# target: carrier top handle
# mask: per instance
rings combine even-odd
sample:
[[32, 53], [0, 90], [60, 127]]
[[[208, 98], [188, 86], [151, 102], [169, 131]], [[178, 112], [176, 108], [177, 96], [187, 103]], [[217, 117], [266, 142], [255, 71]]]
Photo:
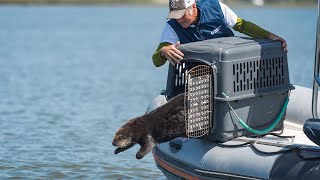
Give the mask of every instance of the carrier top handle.
[[320, 84], [319, 66], [320, 52], [319, 47], [320, 49], [320, 16], [319, 12], [320, 8], [320, 0], [318, 0], [318, 16], [317, 20], [316, 41], [315, 54], [314, 75], [313, 87], [312, 102], [312, 109], [313, 119], [310, 119], [305, 122], [303, 129], [304, 132], [310, 140], [314, 142], [315, 144], [320, 145], [320, 121], [318, 118], [317, 110], [318, 96], [318, 91]]

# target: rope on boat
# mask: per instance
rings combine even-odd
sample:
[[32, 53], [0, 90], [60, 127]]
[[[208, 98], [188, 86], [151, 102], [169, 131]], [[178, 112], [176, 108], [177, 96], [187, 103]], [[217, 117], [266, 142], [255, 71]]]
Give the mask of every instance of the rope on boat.
[[236, 148], [248, 146], [252, 148], [255, 152], [266, 155], [275, 155], [289, 153], [294, 153], [300, 158], [307, 161], [318, 161], [320, 160], [320, 156], [315, 155], [313, 156], [307, 155], [303, 155], [303, 152], [315, 152], [319, 154], [320, 154], [320, 150], [317, 150], [302, 146], [290, 146], [284, 147], [284, 149], [277, 151], [269, 152], [271, 151], [264, 151], [258, 148], [257, 148], [255, 144], [258, 143], [256, 140], [251, 140], [244, 143], [239, 144], [235, 144], [229, 145], [221, 143], [217, 143], [217, 144], [219, 147], [228, 148]]

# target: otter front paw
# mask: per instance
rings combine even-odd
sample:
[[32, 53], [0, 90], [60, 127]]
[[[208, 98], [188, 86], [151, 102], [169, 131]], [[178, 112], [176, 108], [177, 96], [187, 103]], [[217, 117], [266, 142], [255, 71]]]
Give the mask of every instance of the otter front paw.
[[125, 148], [117, 148], [114, 152], [114, 154], [117, 154], [126, 150]]
[[136, 144], [131, 144], [123, 148], [119, 147], [114, 151], [114, 154], [117, 154], [121, 152], [125, 151], [130, 148], [134, 146]]
[[136, 157], [138, 159], [142, 159], [145, 155], [149, 153], [155, 145], [154, 140], [152, 137], [153, 136], [148, 135], [144, 137], [137, 143], [139, 143], [141, 147], [139, 151], [137, 152]]
[[142, 159], [147, 153], [138, 152], [136, 155], [136, 159]]

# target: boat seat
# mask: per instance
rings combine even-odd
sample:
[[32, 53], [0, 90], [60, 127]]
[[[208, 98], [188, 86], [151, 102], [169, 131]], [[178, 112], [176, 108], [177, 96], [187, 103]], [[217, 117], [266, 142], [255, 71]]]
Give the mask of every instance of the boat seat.
[[303, 130], [306, 135], [311, 141], [320, 146], [320, 119], [308, 119], [305, 123], [303, 127]]

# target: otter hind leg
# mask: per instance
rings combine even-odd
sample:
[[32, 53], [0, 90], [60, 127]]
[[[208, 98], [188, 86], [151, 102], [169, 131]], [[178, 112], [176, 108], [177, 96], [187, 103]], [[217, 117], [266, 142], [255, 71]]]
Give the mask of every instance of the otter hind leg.
[[141, 147], [139, 151], [137, 152], [136, 157], [137, 159], [141, 159], [142, 158], [151, 151], [154, 146], [155, 146], [154, 139], [149, 135], [147, 135], [147, 136], [141, 139], [138, 143], [139, 143]]
[[118, 147], [114, 152], [114, 154], [117, 154], [121, 152], [125, 151], [130, 148], [134, 146], [136, 144], [133, 143], [123, 148]]

